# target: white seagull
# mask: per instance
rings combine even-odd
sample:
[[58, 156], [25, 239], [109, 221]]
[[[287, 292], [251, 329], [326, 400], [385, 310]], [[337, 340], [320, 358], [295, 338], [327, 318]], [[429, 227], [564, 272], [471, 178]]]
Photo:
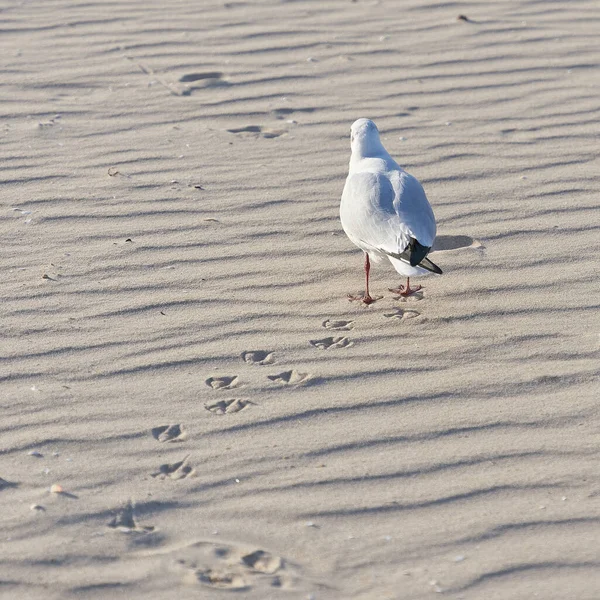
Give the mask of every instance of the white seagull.
[[410, 277], [432, 273], [442, 274], [442, 270], [426, 257], [432, 247], [436, 234], [436, 226], [434, 214], [421, 185], [417, 179], [402, 169], [392, 158], [381, 143], [378, 129], [372, 120], [361, 118], [354, 122], [351, 128], [351, 156], [348, 175], [341, 199], [340, 216], [342, 226], [349, 239], [365, 253], [366, 292], [364, 296], [348, 296], [352, 300], [361, 300], [367, 305], [374, 301], [369, 292], [370, 258], [376, 263], [387, 258], [399, 274], [407, 277], [406, 285], [390, 291], [407, 296], [422, 288], [410, 288]]

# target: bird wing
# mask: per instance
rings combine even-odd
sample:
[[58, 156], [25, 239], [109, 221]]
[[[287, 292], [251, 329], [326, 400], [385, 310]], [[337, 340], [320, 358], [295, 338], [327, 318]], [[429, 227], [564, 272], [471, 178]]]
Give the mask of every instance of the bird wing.
[[407, 249], [412, 237], [424, 245], [430, 246], [435, 236], [435, 222], [431, 208], [420, 185], [416, 179], [403, 171], [394, 171], [391, 178], [383, 173], [359, 172], [349, 175], [342, 196], [342, 201], [340, 214], [343, 227], [350, 236], [362, 242], [368, 248], [382, 251], [388, 254], [399, 255]]
[[410, 232], [411, 236], [424, 246], [431, 247], [436, 235], [436, 226], [434, 214], [420, 182], [413, 176], [402, 170], [390, 173], [390, 181], [395, 192], [395, 196], [393, 204], [394, 209], [400, 220]]

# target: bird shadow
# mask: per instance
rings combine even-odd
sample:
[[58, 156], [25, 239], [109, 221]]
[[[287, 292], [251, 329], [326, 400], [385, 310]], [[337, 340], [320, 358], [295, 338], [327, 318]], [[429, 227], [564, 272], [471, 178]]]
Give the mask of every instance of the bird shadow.
[[432, 252], [437, 251], [444, 251], [453, 250], [470, 247], [481, 247], [481, 243], [469, 236], [463, 235], [441, 235], [436, 237], [432, 248]]

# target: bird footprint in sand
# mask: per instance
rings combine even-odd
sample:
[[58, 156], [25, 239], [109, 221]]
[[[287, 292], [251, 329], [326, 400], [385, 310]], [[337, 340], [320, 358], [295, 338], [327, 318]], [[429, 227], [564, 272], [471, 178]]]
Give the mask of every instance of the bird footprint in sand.
[[276, 375], [267, 376], [269, 380], [270, 380], [276, 383], [287, 384], [297, 384], [307, 379], [309, 375], [306, 373], [302, 373], [295, 370], [286, 371]]
[[241, 557], [242, 562], [247, 566], [258, 572], [269, 574], [273, 574], [281, 568], [283, 564], [283, 560], [279, 557], [262, 550], [256, 550], [256, 551]]
[[331, 330], [343, 330], [345, 331], [353, 329], [354, 325], [354, 321], [337, 320], [333, 320], [329, 319], [322, 322], [322, 327]]
[[[415, 292], [408, 296], [403, 296], [399, 295], [393, 298], [397, 300], [403, 303], [412, 303], [422, 301], [425, 295], [421, 292]], [[398, 290], [389, 290], [397, 293], [398, 293]]]
[[259, 350], [257, 351], [249, 351], [243, 352], [241, 356], [244, 361], [249, 364], [259, 365], [274, 364], [274, 356], [273, 352]]
[[204, 404], [206, 409], [214, 414], [221, 415], [239, 412], [248, 406], [253, 404], [251, 401], [242, 399], [229, 399], [216, 402]]
[[182, 573], [184, 582], [190, 585], [198, 584], [215, 589], [223, 589], [239, 591], [249, 590], [255, 587], [260, 588], [267, 593], [274, 588], [297, 589], [297, 585], [300, 581], [293, 566], [285, 561], [281, 557], [261, 549], [251, 549], [240, 546], [201, 541], [179, 550], [170, 564], [172, 569]]
[[328, 337], [323, 339], [317, 340], [310, 340], [310, 344], [315, 347], [321, 349], [344, 348], [353, 345], [353, 342], [346, 337]]
[[126, 533], [148, 533], [154, 531], [154, 526], [140, 526], [135, 522], [134, 515], [135, 505], [130, 499], [117, 513], [113, 519], [106, 525], [110, 528]]
[[231, 389], [238, 386], [238, 376], [236, 375], [234, 376], [210, 377], [205, 381], [206, 385], [210, 387], [215, 390]]
[[415, 318], [420, 316], [419, 312], [412, 310], [404, 310], [398, 309], [397, 311], [390, 313], [384, 313], [384, 317], [389, 318], [401, 320], [406, 320]]
[[234, 129], [230, 129], [226, 130], [230, 133], [239, 134], [255, 134], [264, 138], [275, 138], [286, 134], [288, 132], [286, 130], [278, 129], [271, 129], [256, 125], [251, 125], [245, 127]]
[[152, 477], [164, 479], [169, 478], [174, 480], [178, 480], [194, 476], [196, 473], [194, 469], [187, 463], [189, 455], [182, 460], [171, 464], [166, 464], [160, 465], [158, 472], [152, 474]]
[[151, 430], [152, 435], [157, 441], [162, 443], [167, 442], [181, 442], [185, 440], [187, 436], [183, 428], [180, 424], [173, 424], [169, 425], [156, 427]]
[[220, 569], [195, 569], [190, 565], [190, 571], [186, 573], [185, 582], [189, 584], [195, 581], [207, 586], [218, 589], [224, 589], [240, 591], [241, 590], [246, 590], [250, 587], [246, 582], [242, 574], [236, 573], [230, 570]]

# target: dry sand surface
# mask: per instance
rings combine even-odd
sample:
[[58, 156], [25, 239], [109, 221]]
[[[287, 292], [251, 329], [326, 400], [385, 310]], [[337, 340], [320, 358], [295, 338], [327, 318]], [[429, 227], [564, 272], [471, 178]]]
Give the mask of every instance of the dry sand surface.
[[[5, 1], [0, 11], [2, 78], [1, 311], [0, 597], [10, 599], [427, 599], [600, 599], [600, 483], [598, 479], [600, 307], [599, 262], [600, 7], [596, 1], [405, 2], [377, 1]], [[362, 256], [342, 232], [337, 212], [350, 154], [349, 127], [358, 116], [374, 118], [390, 153], [423, 183], [438, 218], [438, 251], [431, 255], [445, 275], [423, 279], [424, 292], [404, 301], [386, 290], [402, 282], [390, 266], [373, 268], [372, 293], [384, 297], [368, 308], [345, 298], [363, 289]]]

